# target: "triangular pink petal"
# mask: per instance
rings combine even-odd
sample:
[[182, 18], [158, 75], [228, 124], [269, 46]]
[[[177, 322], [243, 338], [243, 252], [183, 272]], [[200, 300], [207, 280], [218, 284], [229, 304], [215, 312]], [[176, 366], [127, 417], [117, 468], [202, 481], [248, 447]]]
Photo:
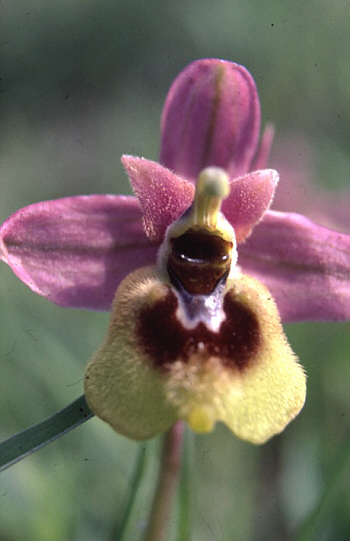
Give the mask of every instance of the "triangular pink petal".
[[114, 294], [119, 283], [128, 273], [141, 266], [154, 263], [158, 247], [150, 243], [143, 231], [141, 206], [135, 197], [107, 195], [90, 195], [71, 197], [33, 204], [20, 210], [6, 220], [0, 230], [0, 256], [12, 269], [18, 277], [34, 291], [59, 305], [100, 310], [109, 310]]
[[143, 210], [144, 218], [145, 231], [149, 239], [160, 242], [163, 240], [164, 234], [167, 227], [173, 222], [188, 208], [192, 201], [194, 196], [194, 185], [186, 180], [182, 179], [171, 171], [157, 163], [146, 159], [127, 155], [122, 156], [123, 165], [129, 177], [134, 192], [139, 199]]
[[233, 180], [230, 184], [230, 193], [227, 199], [223, 201], [222, 209], [225, 215], [235, 230], [237, 242], [240, 243], [251, 233], [252, 229], [261, 219], [270, 206], [279, 179], [279, 175], [276, 171], [269, 169], [264, 170], [255, 171]]
[[255, 229], [252, 235], [239, 249], [239, 264], [244, 272], [253, 275], [267, 285], [276, 301], [284, 322], [307, 320], [337, 321], [350, 319], [350, 236], [319, 226], [308, 219], [298, 214], [269, 211]]

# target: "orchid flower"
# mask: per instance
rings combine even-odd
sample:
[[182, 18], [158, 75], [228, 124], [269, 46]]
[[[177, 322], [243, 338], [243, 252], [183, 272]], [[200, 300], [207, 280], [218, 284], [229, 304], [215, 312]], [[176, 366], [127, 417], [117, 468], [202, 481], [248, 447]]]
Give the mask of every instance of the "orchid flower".
[[20, 210], [5, 221], [0, 230], [0, 256], [33, 291], [62, 306], [111, 310], [111, 320], [105, 341], [88, 366], [85, 379], [85, 393], [90, 408], [118, 432], [135, 439], [145, 439], [166, 430], [182, 418], [197, 432], [211, 431], [217, 420], [226, 423], [236, 435], [254, 443], [262, 443], [283, 429], [301, 409], [305, 398], [305, 374], [285, 338], [281, 322], [307, 320], [344, 320], [350, 317], [350, 237], [319, 226], [300, 215], [268, 210], [278, 182], [278, 172], [265, 168], [272, 137], [271, 128], [266, 129], [259, 144], [260, 108], [256, 85], [246, 69], [234, 63], [215, 59], [195, 61], [182, 71], [172, 84], [166, 99], [161, 122], [160, 163], [127, 155], [121, 158], [136, 196], [99, 195], [79, 196], [38, 203]]

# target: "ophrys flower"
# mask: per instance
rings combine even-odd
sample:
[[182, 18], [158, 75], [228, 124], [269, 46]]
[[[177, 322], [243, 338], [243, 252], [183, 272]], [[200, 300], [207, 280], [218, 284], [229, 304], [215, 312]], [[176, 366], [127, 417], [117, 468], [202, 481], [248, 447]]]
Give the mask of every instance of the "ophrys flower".
[[144, 439], [165, 431], [178, 419], [184, 419], [195, 431], [204, 432], [212, 430], [216, 421], [223, 421], [240, 437], [255, 443], [262, 443], [281, 430], [300, 410], [305, 400], [305, 376], [285, 338], [276, 306], [269, 291], [258, 281], [241, 273], [236, 264], [237, 257], [235, 231], [220, 211], [221, 202], [229, 193], [228, 175], [220, 168], [207, 168], [200, 173], [193, 202], [189, 209], [169, 227], [159, 253], [157, 266], [144, 268], [129, 275], [118, 288], [113, 304], [110, 326], [104, 343], [88, 366], [85, 382], [86, 398], [93, 411], [119, 432], [136, 439]]
[[[233, 63], [214, 59], [193, 62], [175, 80], [169, 92], [163, 112], [160, 163], [130, 156], [123, 156], [123, 163], [138, 198], [107, 195], [81, 196], [35, 204], [20, 210], [8, 219], [1, 228], [1, 257], [25, 283], [38, 293], [61, 305], [109, 310], [116, 290], [110, 327], [104, 344], [88, 369], [87, 395], [93, 409], [121, 432], [135, 438], [149, 437], [165, 429], [178, 418], [185, 419], [198, 431], [210, 430], [218, 419], [224, 422], [241, 437], [259, 443], [281, 430], [303, 405], [306, 379], [285, 339], [272, 295], [276, 300], [283, 321], [310, 319], [338, 320], [348, 318], [350, 313], [349, 291], [350, 241], [348, 236], [320, 227], [299, 215], [268, 211], [278, 179], [277, 172], [267, 169], [255, 170], [265, 165], [271, 140], [271, 130], [265, 131], [259, 147], [260, 107], [254, 80], [244, 68]], [[141, 270], [135, 270], [155, 263], [158, 251], [158, 265]]]

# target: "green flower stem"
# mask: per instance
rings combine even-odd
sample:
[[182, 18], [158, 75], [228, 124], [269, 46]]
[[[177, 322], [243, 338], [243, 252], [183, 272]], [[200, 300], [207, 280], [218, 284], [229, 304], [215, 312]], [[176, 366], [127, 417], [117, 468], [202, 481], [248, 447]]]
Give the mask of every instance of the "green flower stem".
[[0, 443], [0, 471], [4, 470], [22, 459], [32, 453], [88, 420], [94, 415], [89, 408], [83, 395], [68, 406], [47, 419], [22, 431], [19, 433]]
[[183, 440], [184, 428], [183, 422], [177, 422], [172, 427], [165, 435], [162, 454], [159, 477], [151, 512], [150, 520], [144, 541], [164, 541], [168, 539], [167, 532], [173, 505], [173, 501], [181, 466], [182, 440]]

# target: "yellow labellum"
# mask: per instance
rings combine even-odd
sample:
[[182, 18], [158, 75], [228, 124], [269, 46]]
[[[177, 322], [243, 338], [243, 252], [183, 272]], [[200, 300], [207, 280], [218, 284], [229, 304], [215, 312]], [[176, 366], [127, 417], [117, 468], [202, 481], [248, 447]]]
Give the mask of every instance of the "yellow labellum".
[[[86, 398], [91, 409], [118, 432], [135, 439], [146, 439], [165, 431], [178, 419], [185, 419], [193, 429], [199, 432], [211, 431], [217, 421], [223, 422], [239, 437], [253, 443], [263, 443], [282, 430], [298, 414], [304, 403], [306, 388], [306, 376], [285, 337], [276, 306], [268, 290], [259, 281], [244, 275], [238, 275], [227, 283], [224, 296], [231, 299], [234, 305], [253, 314], [256, 319], [259, 336], [249, 358], [244, 358], [246, 327], [232, 329], [232, 342], [242, 341], [243, 348], [230, 358], [221, 355], [219, 345], [217, 355], [211, 352], [210, 340], [215, 333], [209, 334], [206, 342], [187, 339], [190, 333], [176, 317], [176, 298], [170, 285], [162, 283], [156, 268], [149, 267], [132, 273], [119, 286], [112, 309], [111, 321], [105, 341], [88, 366], [85, 381]], [[185, 335], [183, 349], [177, 354], [176, 350], [182, 331]], [[142, 327], [144, 321], [149, 321], [149, 327]]]

